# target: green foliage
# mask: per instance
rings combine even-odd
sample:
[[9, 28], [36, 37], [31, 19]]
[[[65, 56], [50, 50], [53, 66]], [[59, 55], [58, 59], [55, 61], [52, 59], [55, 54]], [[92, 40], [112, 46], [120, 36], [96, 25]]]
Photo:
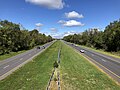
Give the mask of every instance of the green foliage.
[[2, 21], [0, 21], [0, 55], [8, 53], [12, 52], [11, 51], [15, 52], [23, 50], [26, 50], [31, 48], [37, 45], [43, 44], [48, 42], [52, 41], [52, 37], [51, 36], [47, 36], [44, 34], [39, 33], [39, 31], [35, 29], [31, 31], [25, 30], [20, 30], [20, 28], [19, 24], [17, 24], [10, 22], [6, 20]]
[[57, 81], [57, 78], [55, 76], [54, 81]]
[[120, 49], [120, 20], [116, 21], [115, 21], [109, 25], [105, 28], [104, 32], [100, 31], [97, 29], [91, 29], [87, 30], [80, 34], [77, 34], [66, 36], [63, 38], [64, 40], [70, 42], [78, 44], [85, 45], [90, 47], [94, 47], [98, 49], [103, 49], [109, 51], [119, 51]]
[[120, 20], [118, 21], [114, 21], [113, 23], [109, 23], [111, 24], [109, 25], [105, 28], [104, 35], [104, 40], [106, 48], [108, 51], [119, 51], [120, 49]]

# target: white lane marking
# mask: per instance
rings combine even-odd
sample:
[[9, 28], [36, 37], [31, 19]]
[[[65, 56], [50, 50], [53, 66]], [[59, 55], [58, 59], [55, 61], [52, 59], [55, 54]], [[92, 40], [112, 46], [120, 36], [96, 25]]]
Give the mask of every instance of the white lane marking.
[[107, 62], [106, 60], [102, 59], [102, 61]]
[[3, 68], [4, 69], [8, 67], [10, 66], [8, 65]]
[[23, 60], [23, 58], [19, 59], [22, 60]]
[[30, 53], [29, 56], [31, 55]]
[[94, 54], [90, 54], [93, 56], [94, 56]]

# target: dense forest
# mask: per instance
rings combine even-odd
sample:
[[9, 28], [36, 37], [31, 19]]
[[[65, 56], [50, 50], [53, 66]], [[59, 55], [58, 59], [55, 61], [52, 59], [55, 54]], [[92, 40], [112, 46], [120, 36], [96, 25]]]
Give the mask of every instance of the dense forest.
[[118, 21], [115, 21], [111, 23], [107, 26], [106, 27], [104, 31], [101, 31], [97, 29], [90, 29], [83, 32], [79, 34], [77, 34], [66, 36], [63, 38], [64, 40], [70, 42], [82, 45], [85, 45], [89, 47], [93, 47], [99, 49], [103, 49], [107, 51], [113, 51], [115, 52], [120, 51], [120, 20], [116, 20]]
[[39, 33], [39, 31], [35, 29], [31, 31], [27, 30], [20, 30], [20, 25], [18, 24], [13, 23], [6, 20], [2, 21], [1, 19], [0, 24], [0, 55], [1, 55], [12, 52], [12, 51], [15, 52], [23, 50], [27, 50], [32, 48], [37, 45], [44, 44], [48, 42], [52, 41], [52, 37], [50, 36], [51, 35], [47, 36], [44, 34]]

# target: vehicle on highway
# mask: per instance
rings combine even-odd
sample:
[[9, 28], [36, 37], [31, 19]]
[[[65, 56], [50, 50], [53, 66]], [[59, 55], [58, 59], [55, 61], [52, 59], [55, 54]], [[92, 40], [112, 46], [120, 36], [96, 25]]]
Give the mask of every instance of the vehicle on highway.
[[78, 46], [76, 43], [75, 46]]
[[86, 52], [82, 49], [82, 50], [79, 51], [82, 53]]
[[37, 49], [40, 49], [40, 46], [38, 46]]
[[43, 46], [43, 49], [45, 49], [45, 46]]

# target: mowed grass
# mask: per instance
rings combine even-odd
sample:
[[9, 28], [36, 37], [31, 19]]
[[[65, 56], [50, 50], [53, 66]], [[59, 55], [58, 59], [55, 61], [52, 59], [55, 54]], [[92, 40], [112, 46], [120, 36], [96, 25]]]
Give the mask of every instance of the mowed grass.
[[118, 85], [111, 79], [105, 74], [103, 73], [99, 70], [93, 65], [90, 63], [82, 56], [76, 51], [72, 48], [68, 46], [63, 43], [62, 42], [61, 58], [61, 62], [60, 66], [61, 70], [60, 73], [61, 71], [61, 89], [64, 90], [120, 90], [120, 86]]
[[53, 64], [57, 59], [57, 57], [59, 45], [60, 42], [56, 41], [58, 42], [56, 42], [46, 50], [38, 56], [32, 61], [28, 63], [22, 67], [18, 70], [16, 71], [5, 79], [1, 81], [0, 82], [0, 90], [45, 90], [47, 86], [49, 79], [52, 73], [53, 65]]

